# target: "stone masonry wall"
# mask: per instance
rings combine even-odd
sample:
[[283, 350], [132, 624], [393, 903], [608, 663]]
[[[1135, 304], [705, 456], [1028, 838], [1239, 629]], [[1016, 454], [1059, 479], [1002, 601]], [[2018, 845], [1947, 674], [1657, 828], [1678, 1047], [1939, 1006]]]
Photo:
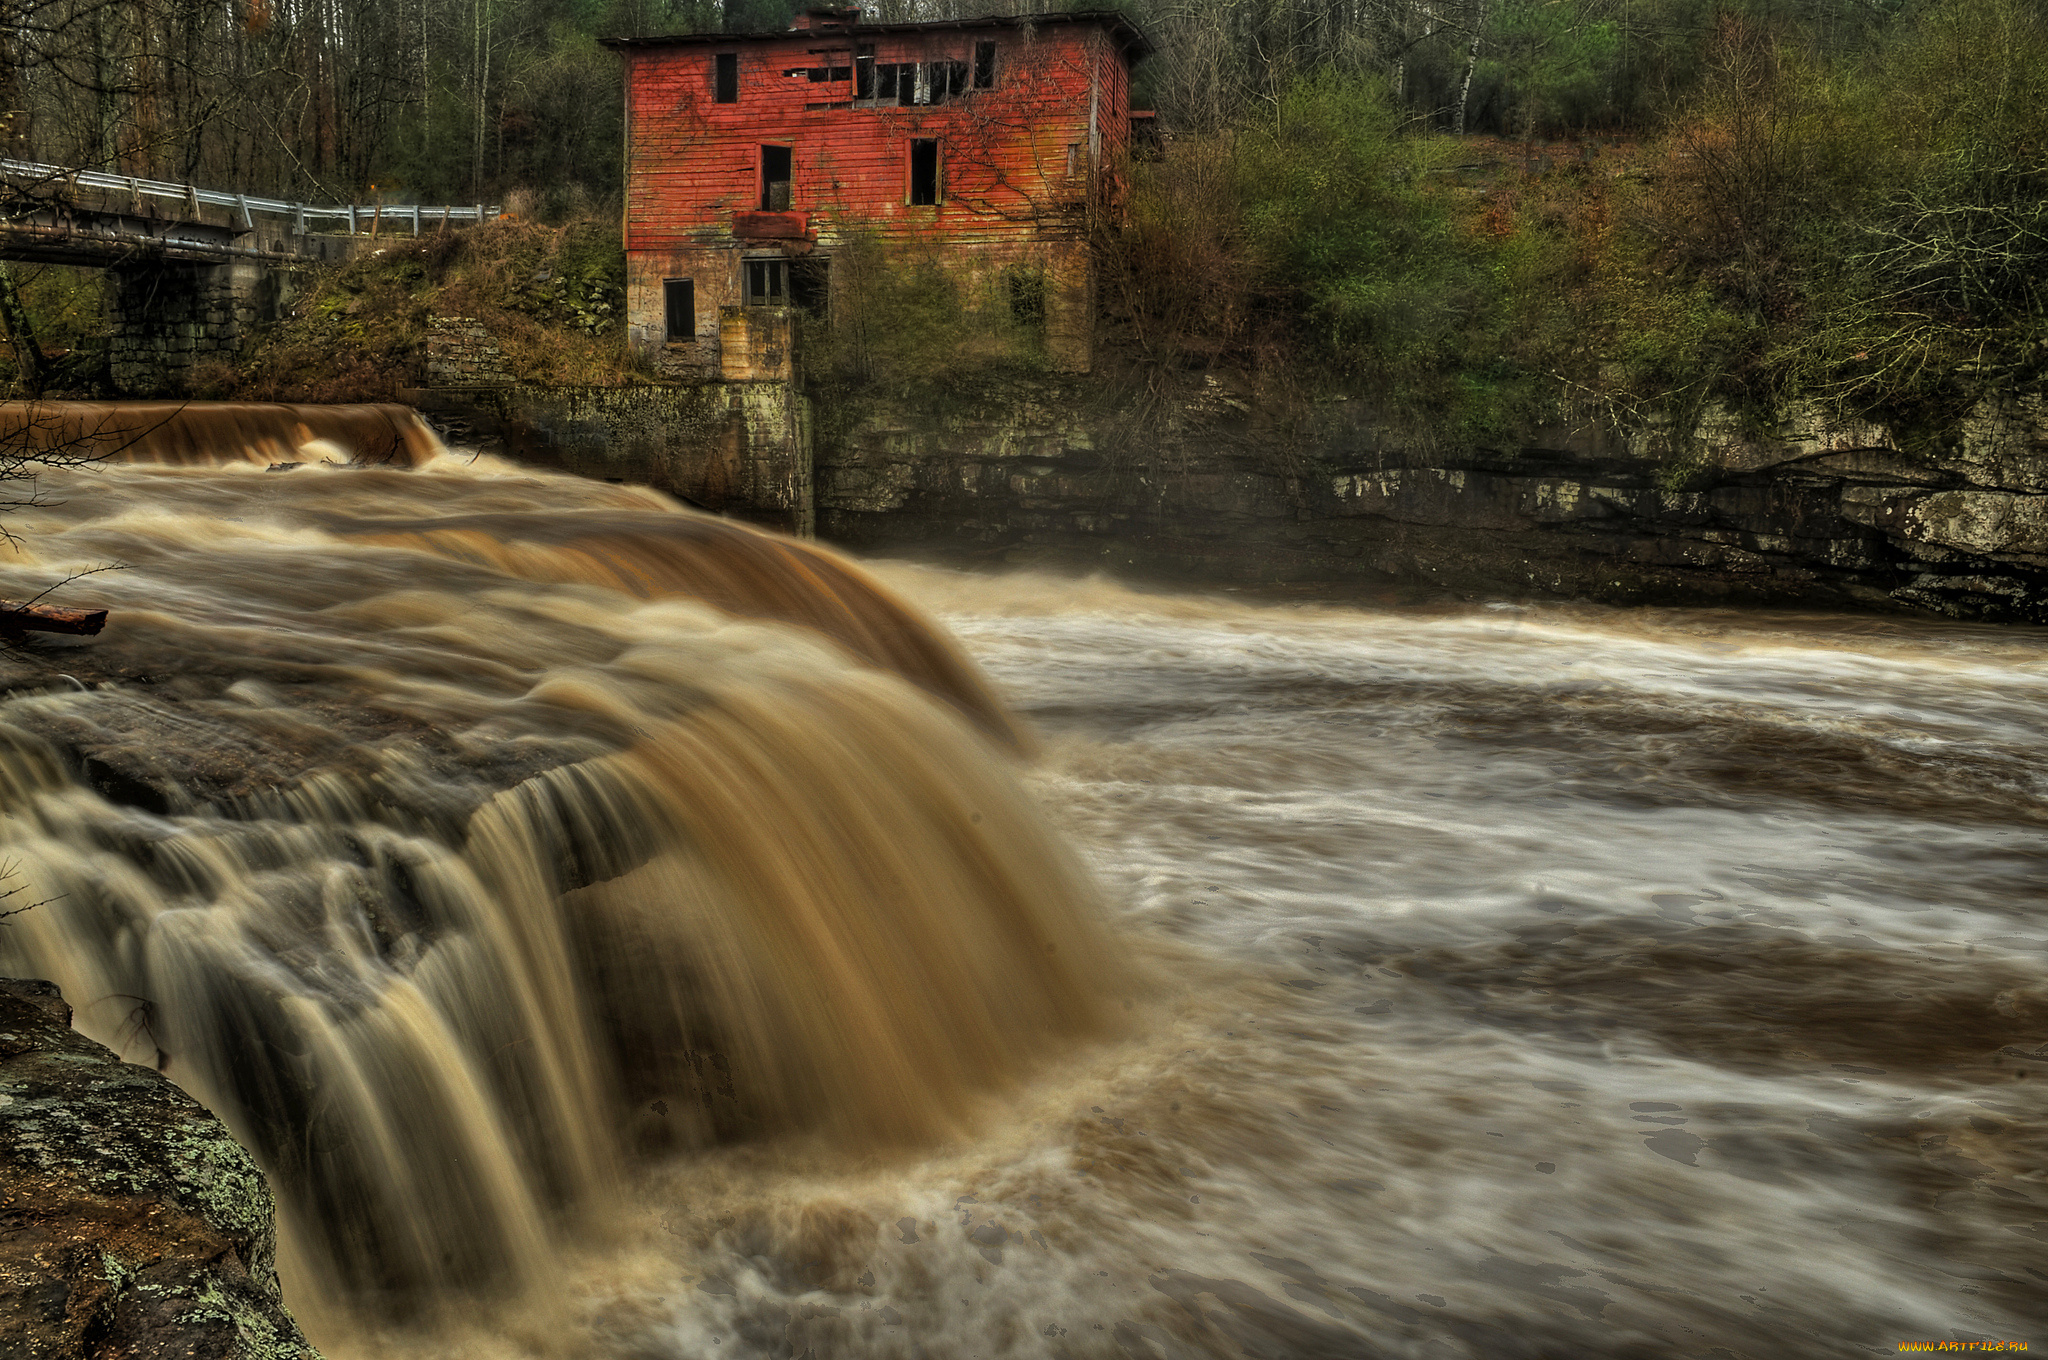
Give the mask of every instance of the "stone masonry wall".
[[803, 536], [813, 533], [810, 404], [788, 384], [779, 382], [710, 382], [613, 388], [519, 386], [421, 389], [408, 395], [431, 418], [458, 421], [481, 434], [501, 441], [509, 454], [521, 460], [599, 479], [647, 484], [697, 506]]
[[502, 351], [487, 328], [474, 318], [455, 316], [433, 316], [430, 321], [426, 344], [425, 376], [428, 386], [507, 386], [515, 381], [505, 365]]
[[215, 266], [158, 266], [109, 269], [109, 360], [111, 380], [119, 391], [138, 397], [172, 396], [183, 390], [191, 365], [210, 358], [230, 362], [239, 355], [242, 338], [264, 316], [256, 265], [239, 263]]
[[195, 265], [145, 261], [108, 269], [107, 312], [109, 375], [115, 390], [125, 396], [145, 398], [183, 395], [193, 365], [210, 360], [233, 362], [256, 327], [277, 320], [296, 295], [303, 266], [342, 259], [375, 246], [372, 238], [310, 234], [294, 236], [249, 237], [247, 247], [291, 254], [291, 262], [240, 258], [222, 265]]

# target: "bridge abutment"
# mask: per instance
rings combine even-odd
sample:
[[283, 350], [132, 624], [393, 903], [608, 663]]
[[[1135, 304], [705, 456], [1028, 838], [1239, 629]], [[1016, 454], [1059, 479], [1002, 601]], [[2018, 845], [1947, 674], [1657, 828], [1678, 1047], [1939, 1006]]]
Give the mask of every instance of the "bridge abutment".
[[277, 315], [286, 283], [281, 272], [248, 259], [215, 265], [175, 264], [158, 261], [109, 268], [108, 313], [109, 377], [118, 391], [138, 397], [170, 396], [185, 392], [193, 366], [208, 360], [233, 362], [251, 328]]

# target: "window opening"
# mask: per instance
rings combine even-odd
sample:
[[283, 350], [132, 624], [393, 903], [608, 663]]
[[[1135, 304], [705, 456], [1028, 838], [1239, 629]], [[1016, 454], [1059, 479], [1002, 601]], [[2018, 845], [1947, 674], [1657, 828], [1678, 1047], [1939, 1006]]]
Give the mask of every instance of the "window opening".
[[1037, 269], [1017, 268], [1007, 272], [1006, 282], [1011, 313], [1013, 320], [1026, 325], [1042, 324], [1045, 317], [1045, 275]]
[[761, 210], [769, 212], [785, 212], [791, 209], [792, 150], [789, 146], [763, 145], [761, 149], [761, 175], [762, 185]]
[[755, 306], [785, 306], [788, 299], [788, 263], [780, 258], [745, 261], [746, 276], [745, 303]]
[[725, 105], [738, 102], [738, 53], [721, 53], [714, 56], [714, 101]]
[[694, 305], [694, 283], [692, 279], [669, 279], [664, 281], [665, 323], [666, 341], [673, 343], [695, 341], [696, 327]]
[[917, 138], [910, 143], [910, 187], [909, 202], [913, 205], [936, 205], [940, 200], [938, 141]]
[[854, 76], [856, 101], [905, 106], [941, 104], [964, 96], [972, 89], [993, 88], [995, 67], [994, 43], [977, 44], [976, 62], [940, 61], [921, 63], [879, 63], [872, 60], [871, 49], [864, 48], [855, 59]]
[[936, 104], [964, 95], [969, 87], [970, 71], [968, 63], [955, 61], [928, 62], [925, 69], [928, 97], [921, 102]]

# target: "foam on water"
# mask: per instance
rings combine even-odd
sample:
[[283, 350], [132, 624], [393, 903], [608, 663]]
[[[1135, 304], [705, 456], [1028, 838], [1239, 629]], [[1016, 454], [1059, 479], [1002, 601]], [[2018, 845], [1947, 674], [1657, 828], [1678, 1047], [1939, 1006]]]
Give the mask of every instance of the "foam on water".
[[[80, 1021], [172, 1071], [246, 1071], [171, 1015], [250, 1017], [281, 996], [299, 1096], [342, 1111], [251, 1136], [334, 1164], [298, 1181], [303, 1230], [371, 1244], [370, 1256], [305, 1254], [297, 1297], [413, 1287], [411, 1321], [323, 1312], [315, 1333], [332, 1355], [1285, 1357], [1858, 1356], [1925, 1339], [2038, 1339], [2048, 1315], [2047, 923], [2041, 918], [2048, 657], [2041, 632], [1818, 616], [1486, 606], [1373, 610], [886, 566], [875, 586], [844, 562], [688, 518], [648, 494], [433, 457], [418, 472], [123, 469], [37, 513], [19, 580], [111, 557], [109, 667], [167, 655], [206, 684], [50, 691], [8, 701], [7, 838], [30, 869], [74, 894], [31, 928], [75, 999], [224, 976], [188, 1006], [162, 987], [163, 1025], [85, 1007]], [[33, 727], [89, 751], [139, 732], [188, 758], [188, 803], [145, 814], [87, 791]], [[1010, 719], [978, 674], [916, 618], [937, 613], [1044, 747], [1018, 784]], [[1054, 837], [1048, 816], [1094, 870], [1112, 928]], [[250, 751], [290, 778], [255, 788], [229, 756]]]

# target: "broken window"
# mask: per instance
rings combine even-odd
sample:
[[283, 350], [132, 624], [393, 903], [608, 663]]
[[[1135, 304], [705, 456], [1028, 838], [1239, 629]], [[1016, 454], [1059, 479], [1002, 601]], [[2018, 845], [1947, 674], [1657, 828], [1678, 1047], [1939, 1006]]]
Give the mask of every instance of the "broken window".
[[835, 81], [846, 81], [851, 78], [852, 70], [847, 65], [829, 65], [786, 68], [782, 73], [785, 78], [806, 80], [811, 83], [823, 83]]
[[991, 89], [995, 86], [996, 54], [997, 44], [993, 41], [982, 41], [974, 44], [973, 89]]
[[745, 261], [745, 303], [754, 306], [784, 306], [788, 300], [789, 269], [787, 261], [780, 259], [763, 259]]
[[855, 99], [864, 101], [875, 98], [876, 84], [875, 48], [871, 43], [856, 46], [854, 60], [855, 82]]
[[768, 212], [785, 212], [791, 209], [792, 149], [788, 146], [764, 144], [761, 148], [761, 210]]
[[939, 142], [928, 139], [913, 139], [910, 144], [909, 183], [909, 203], [913, 205], [937, 205], [940, 201]]
[[696, 326], [694, 306], [694, 284], [692, 279], [669, 279], [664, 281], [663, 288], [665, 308], [665, 340], [671, 343], [690, 342], [696, 339]]
[[883, 63], [874, 66], [872, 99], [877, 103], [904, 106], [938, 104], [967, 93], [972, 76], [969, 64], [964, 62], [931, 62], [927, 63]]
[[738, 53], [719, 53], [714, 56], [714, 102], [724, 104], [736, 103], [738, 99]]
[[925, 73], [929, 96], [920, 102], [938, 104], [965, 94], [969, 86], [970, 72], [968, 63], [955, 61], [939, 61], [926, 64]]

